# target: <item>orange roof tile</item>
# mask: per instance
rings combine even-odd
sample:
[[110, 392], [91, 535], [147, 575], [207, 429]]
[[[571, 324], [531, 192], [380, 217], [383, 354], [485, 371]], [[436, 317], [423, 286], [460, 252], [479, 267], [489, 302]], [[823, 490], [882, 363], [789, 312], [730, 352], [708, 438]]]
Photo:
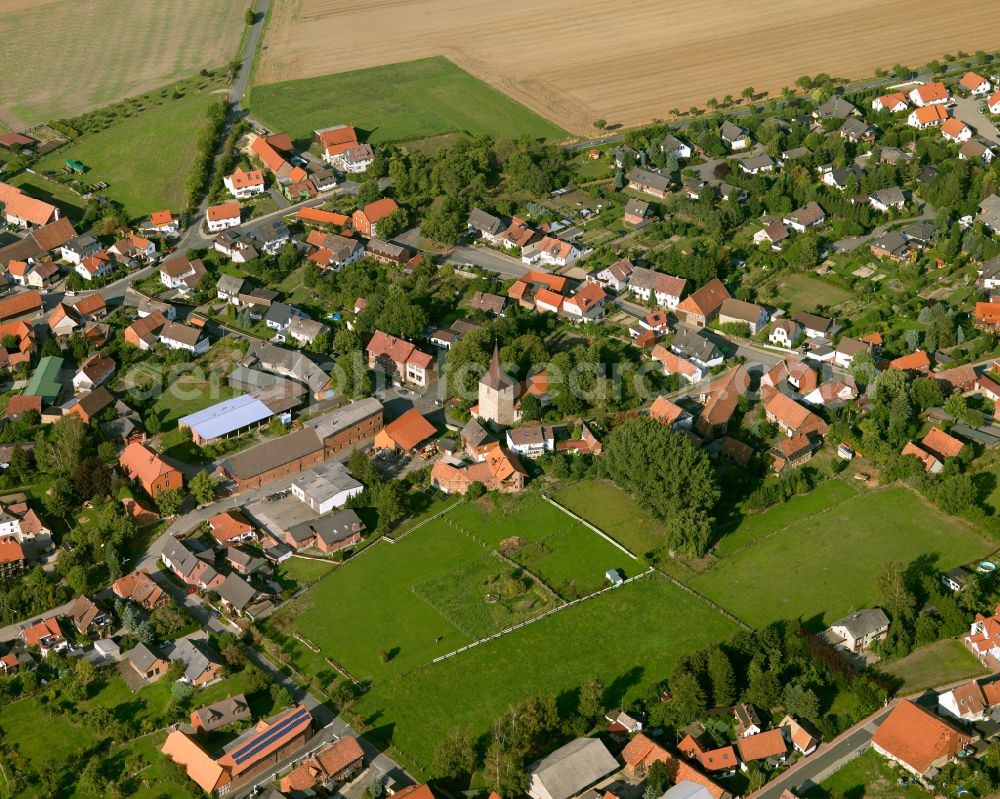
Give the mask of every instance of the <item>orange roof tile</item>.
[[889, 367], [899, 369], [905, 371], [926, 371], [930, 366], [930, 361], [926, 352], [918, 350], [917, 351], [890, 361]]
[[914, 769], [918, 774], [924, 774], [939, 760], [954, 757], [971, 739], [932, 714], [908, 700], [903, 700], [897, 705], [875, 733], [872, 743], [883, 751]]
[[928, 433], [921, 442], [925, 449], [929, 450], [941, 457], [956, 457], [961, 454], [965, 446], [962, 442], [935, 426]]
[[376, 438], [376, 447], [380, 436], [397, 445], [398, 449], [409, 450], [436, 434], [436, 429], [420, 412], [417, 408], [413, 407], [401, 416], [385, 426]]
[[236, 218], [240, 218], [240, 205], [236, 200], [222, 204], [208, 207], [206, 216], [209, 221], [217, 221]]
[[742, 759], [747, 762], [785, 754], [788, 746], [780, 729], [772, 729], [742, 738], [737, 743]]

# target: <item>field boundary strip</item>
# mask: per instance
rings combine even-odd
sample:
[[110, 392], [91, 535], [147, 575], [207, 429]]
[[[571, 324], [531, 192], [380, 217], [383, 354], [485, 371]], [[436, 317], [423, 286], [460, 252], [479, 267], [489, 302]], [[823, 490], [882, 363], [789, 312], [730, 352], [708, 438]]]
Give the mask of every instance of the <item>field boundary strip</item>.
[[541, 496], [551, 504], [578, 522], [582, 524], [613, 545], [633, 560], [637, 561], [638, 557], [623, 545], [602, 530], [554, 500], [542, 492]]
[[586, 601], [622, 587], [630, 583], [643, 578], [657, 570], [651, 567], [645, 571], [619, 583], [605, 587], [585, 596], [567, 602], [540, 615], [499, 631], [487, 637], [476, 640], [464, 646], [433, 659], [431, 665], [450, 658], [475, 647], [497, 639], [522, 628]]
[[381, 539], [391, 544], [397, 543], [426, 524], [439, 518], [452, 510], [466, 500], [460, 499], [447, 507], [430, 517], [420, 522], [394, 539], [385, 534], [381, 535]]

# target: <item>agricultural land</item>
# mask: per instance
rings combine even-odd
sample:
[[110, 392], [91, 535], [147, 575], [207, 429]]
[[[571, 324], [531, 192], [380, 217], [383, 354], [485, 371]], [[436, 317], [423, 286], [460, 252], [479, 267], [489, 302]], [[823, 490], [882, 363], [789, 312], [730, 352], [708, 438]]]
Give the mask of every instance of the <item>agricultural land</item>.
[[676, 0], [666, 3], [554, 0], [515, 0], [498, 16], [485, 15], [479, 3], [456, 4], [450, 0], [391, 0], [365, 10], [365, 26], [379, 35], [359, 47], [356, 5], [344, 0], [291, 0], [275, 6], [256, 77], [257, 83], [268, 84], [441, 55], [535, 112], [574, 133], [588, 133], [595, 118], [630, 126], [668, 115], [671, 108], [701, 107], [711, 96], [738, 95], [747, 85], [773, 94], [802, 75], [821, 72], [856, 79], [897, 63], [922, 63], [951, 49], [973, 50], [995, 47], [995, 30], [976, 21], [982, 4], [962, 0], [948, 5], [948, 26], [926, 24], [940, 13], [940, 4], [928, 0], [896, 0], [875, 4], [854, 0], [828, 5], [789, 0], [715, 4], [722, 13], [711, 13], [702, 0]]
[[14, 129], [81, 113], [189, 76], [201, 70], [225, 66], [233, 60], [244, 28], [243, 18], [247, 5], [243, 0], [165, 0], [153, 3], [112, 0], [17, 0], [0, 5], [0, 76], [0, 124]]

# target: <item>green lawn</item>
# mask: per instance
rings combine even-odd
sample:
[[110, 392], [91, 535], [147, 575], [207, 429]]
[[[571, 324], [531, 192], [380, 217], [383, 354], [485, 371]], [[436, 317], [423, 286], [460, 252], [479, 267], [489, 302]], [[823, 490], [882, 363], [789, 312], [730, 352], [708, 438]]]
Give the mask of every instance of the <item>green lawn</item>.
[[948, 684], [962, 679], [981, 676], [987, 671], [977, 659], [957, 639], [945, 639], [920, 648], [906, 657], [880, 666], [880, 670], [901, 680], [902, 685], [896, 694], [905, 695], [936, 686]]
[[566, 487], [551, 495], [553, 499], [596, 526], [638, 556], [642, 556], [660, 549], [664, 546], [665, 531], [662, 525], [644, 510], [624, 491], [610, 481], [583, 481]]
[[802, 311], [815, 311], [819, 305], [828, 307], [835, 306], [855, 296], [851, 291], [807, 275], [801, 274], [790, 274], [782, 277], [778, 285], [778, 294], [782, 300], [788, 302], [793, 312]]
[[173, 426], [179, 418], [191, 414], [242, 393], [226, 384], [213, 381], [207, 381], [194, 374], [184, 374], [170, 384], [152, 406], [154, 411], [158, 414], [164, 429]]
[[490, 547], [499, 546], [504, 540], [517, 536], [529, 542], [535, 542], [559, 530], [566, 529], [576, 524], [575, 520], [543, 499], [539, 494], [533, 492], [516, 496], [486, 496], [476, 501], [465, 503], [450, 511], [446, 518], [449, 522], [469, 531]]
[[122, 203], [130, 216], [137, 217], [165, 208], [180, 210], [186, 203], [185, 183], [195, 152], [195, 140], [205, 125], [207, 108], [220, 97], [209, 91], [200, 92], [193, 88], [182, 99], [166, 101], [164, 105], [151, 107], [100, 132], [84, 136], [37, 165], [38, 171], [61, 172], [67, 158], [79, 160], [89, 168], [83, 177], [87, 183], [106, 182], [109, 186], [104, 193]]
[[914, 784], [904, 789], [897, 784], [897, 778], [908, 775], [901, 767], [894, 767], [884, 758], [869, 748], [865, 753], [846, 764], [816, 787], [802, 795], [808, 799], [830, 799], [834, 797], [850, 797], [850, 799], [927, 799], [929, 795], [919, 784]]
[[[841, 489], [825, 488], [825, 503], [815, 503], [812, 495], [801, 499], [816, 515], [801, 519], [802, 509], [788, 510], [798, 499], [751, 518], [732, 533], [734, 546], [720, 548], [721, 560], [710, 569], [691, 578], [691, 585], [754, 627], [782, 618], [803, 618], [813, 626], [824, 625], [856, 609], [868, 606], [878, 598], [877, 577], [885, 562], [896, 559], [906, 564], [921, 556], [930, 556], [941, 570], [973, 561], [991, 552], [995, 547], [961, 521], [944, 516], [905, 488], [891, 488], [838, 499], [836, 495]], [[752, 535], [743, 531], [743, 525], [751, 525]]]
[[577, 523], [567, 529], [560, 530], [541, 540], [527, 544], [511, 555], [513, 559], [535, 574], [552, 589], [565, 599], [570, 600], [593, 592], [607, 585], [605, 573], [610, 569], [617, 569], [626, 577], [634, 576], [642, 568], [623, 552], [582, 524]]
[[315, 560], [295, 556], [282, 563], [279, 568], [282, 573], [293, 580], [299, 585], [306, 585], [316, 581], [330, 573], [334, 568], [331, 562]]
[[407, 141], [458, 131], [504, 137], [524, 136], [556, 140], [568, 138], [569, 134], [458, 67], [443, 57], [435, 57], [324, 76], [253, 87], [247, 102], [251, 114], [272, 129], [287, 130], [298, 142], [310, 141], [313, 130], [338, 124], [352, 124], [376, 143]]
[[591, 676], [601, 679], [607, 688], [608, 706], [624, 706], [669, 673], [678, 655], [727, 638], [736, 629], [727, 619], [654, 574], [624, 587], [555, 614], [487, 644], [482, 645], [436, 664], [376, 683], [351, 710], [370, 730], [370, 738], [381, 744], [392, 744], [407, 764], [425, 778], [436, 745], [453, 727], [468, 727], [477, 735], [486, 733], [492, 720], [511, 704], [542, 693], [554, 694], [564, 703], [573, 704], [572, 691]]

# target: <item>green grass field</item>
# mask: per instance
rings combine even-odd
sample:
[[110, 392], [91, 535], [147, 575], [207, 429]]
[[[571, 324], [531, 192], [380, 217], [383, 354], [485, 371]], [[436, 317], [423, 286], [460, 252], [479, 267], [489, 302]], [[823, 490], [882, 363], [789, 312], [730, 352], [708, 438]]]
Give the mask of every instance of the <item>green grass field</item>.
[[813, 626], [824, 625], [856, 609], [868, 606], [878, 598], [877, 577], [885, 562], [896, 559], [906, 564], [921, 556], [933, 557], [937, 568], [945, 569], [983, 557], [996, 548], [962, 522], [945, 516], [905, 488], [891, 488], [852, 496], [841, 487], [823, 485], [813, 493], [748, 519], [719, 546], [720, 561], [708, 570], [691, 578], [690, 584], [747, 623], [758, 627], [777, 619], [801, 617]]
[[66, 160], [71, 158], [83, 162], [89, 168], [83, 177], [89, 184], [101, 181], [108, 183], [107, 195], [122, 203], [130, 216], [137, 217], [166, 208], [180, 210], [186, 203], [185, 181], [194, 156], [196, 138], [206, 123], [207, 108], [220, 97], [212, 92], [191, 90], [182, 99], [165, 101], [164, 105], [152, 107], [98, 133], [86, 135], [39, 163], [36, 170], [60, 172]]
[[394, 745], [408, 766], [425, 775], [438, 742], [453, 727], [467, 727], [477, 734], [487, 733], [491, 721], [511, 704], [542, 693], [554, 694], [563, 702], [574, 702], [572, 693], [586, 678], [597, 677], [605, 683], [609, 706], [626, 704], [646, 690], [650, 684], [667, 676], [678, 655], [727, 638], [736, 629], [728, 620], [655, 574], [532, 624], [499, 639], [430, 666], [377, 683], [351, 710], [370, 730], [369, 736], [378, 743]]
[[854, 296], [852, 292], [829, 283], [804, 274], [790, 274], [783, 277], [778, 285], [779, 297], [790, 305], [793, 312], [802, 311], [815, 311], [819, 305], [829, 307], [834, 306], [846, 301]]
[[310, 141], [314, 130], [338, 124], [349, 124], [368, 134], [369, 141], [376, 143], [408, 141], [460, 131], [472, 134], [486, 133], [496, 137], [528, 136], [532, 138], [559, 140], [568, 138], [569, 134], [458, 67], [442, 56], [325, 76], [254, 86], [246, 102], [251, 114], [272, 129], [288, 131], [295, 140]]
[[583, 525], [578, 523], [567, 529], [560, 530], [538, 541], [527, 544], [511, 555], [513, 559], [535, 574], [564, 599], [570, 600], [594, 592], [607, 584], [605, 574], [608, 569], [616, 569], [626, 577], [634, 576], [641, 568], [624, 553]]
[[907, 775], [901, 767], [893, 767], [888, 761], [870, 748], [864, 754], [850, 761], [817, 786], [802, 795], [808, 799], [830, 799], [834, 797], [850, 797], [850, 799], [927, 799], [929, 795], [919, 784], [913, 784], [903, 790], [896, 782], [898, 777]]
[[552, 495], [553, 499], [596, 526], [639, 557], [663, 548], [665, 537], [663, 526], [639, 506], [631, 496], [610, 481], [583, 481], [568, 485]]
[[[538, 615], [558, 605], [558, 600], [528, 576], [491, 554], [487, 554], [414, 586], [414, 593], [436, 609], [471, 639], [482, 638]], [[488, 594], [496, 601], [483, 601]]]
[[949, 684], [962, 679], [982, 676], [987, 670], [982, 665], [962, 643], [955, 639], [944, 639], [922, 647], [904, 658], [880, 666], [880, 670], [901, 680], [902, 684], [897, 694], [906, 695], [932, 687]]

